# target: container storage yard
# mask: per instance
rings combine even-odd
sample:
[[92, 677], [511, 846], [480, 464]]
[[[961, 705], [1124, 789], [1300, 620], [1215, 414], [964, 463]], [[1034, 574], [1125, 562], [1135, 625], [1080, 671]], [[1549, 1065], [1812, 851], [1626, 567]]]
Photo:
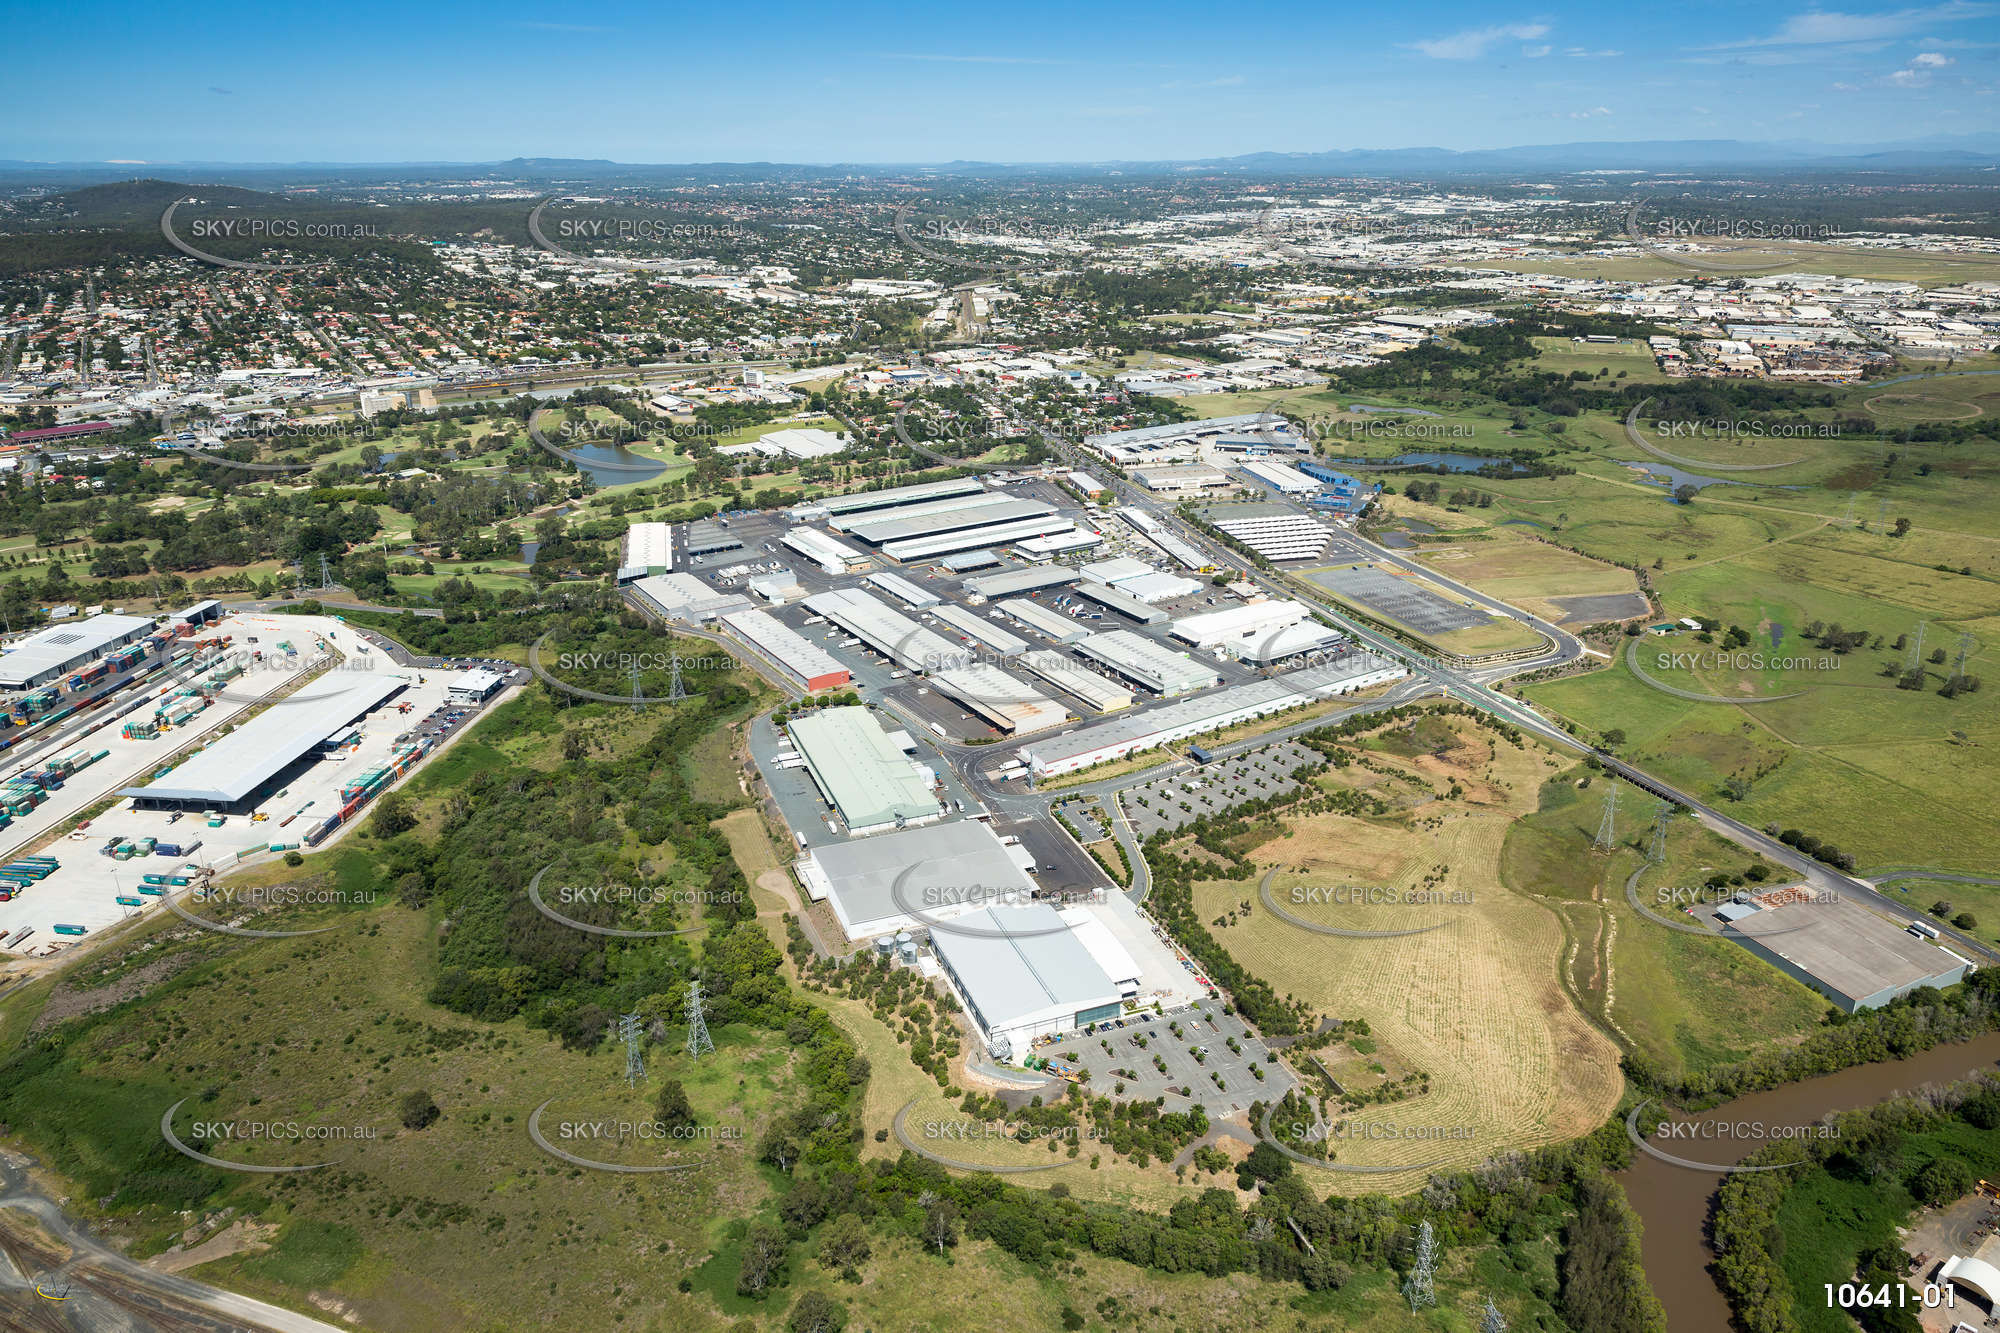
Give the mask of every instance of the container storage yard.
[[[446, 697], [459, 671], [395, 667], [333, 617], [243, 616], [204, 629], [206, 635], [233, 642], [210, 644], [200, 666], [194, 649], [167, 680], [156, 678], [101, 711], [102, 721], [52, 754], [0, 780], [0, 924], [0, 948], [17, 955], [42, 955], [158, 906], [168, 894], [184, 893], [243, 862], [323, 846], [433, 752], [437, 741], [416, 731], [415, 722], [435, 712], [474, 710]], [[167, 791], [182, 773], [198, 774], [202, 765], [189, 763], [221, 740], [221, 726], [256, 712], [248, 727], [267, 732], [346, 710], [340, 702], [315, 703], [329, 695], [370, 711], [333, 735], [301, 740], [299, 766], [280, 770], [274, 788], [241, 813], [197, 808], [147, 809], [127, 795], [83, 825], [76, 817], [115, 794], [158, 784]], [[322, 645], [341, 653], [350, 670], [335, 669], [265, 707], [260, 697], [287, 689]], [[242, 662], [252, 641], [265, 656], [247, 675]]]

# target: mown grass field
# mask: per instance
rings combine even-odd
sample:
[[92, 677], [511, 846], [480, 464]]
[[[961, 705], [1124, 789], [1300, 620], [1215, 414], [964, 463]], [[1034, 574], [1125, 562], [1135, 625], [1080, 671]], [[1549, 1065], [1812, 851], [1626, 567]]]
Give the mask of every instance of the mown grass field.
[[[1509, 826], [1529, 810], [1554, 761], [1540, 749], [1519, 749], [1459, 722], [1446, 743], [1407, 758], [1384, 748], [1320, 781], [1339, 786], [1364, 785], [1400, 808], [1388, 816], [1357, 817], [1330, 813], [1287, 818], [1288, 832], [1253, 853], [1258, 867], [1279, 867], [1272, 894], [1293, 916], [1353, 930], [1399, 930], [1442, 923], [1441, 928], [1389, 938], [1334, 937], [1305, 930], [1258, 906], [1217, 932], [1232, 954], [1283, 993], [1297, 995], [1322, 1014], [1367, 1020], [1381, 1046], [1406, 1066], [1430, 1074], [1430, 1092], [1408, 1100], [1363, 1108], [1355, 1119], [1398, 1126], [1398, 1133], [1466, 1128], [1470, 1139], [1351, 1141], [1336, 1148], [1338, 1162], [1409, 1169], [1384, 1175], [1314, 1174], [1316, 1181], [1337, 1192], [1399, 1191], [1420, 1183], [1431, 1164], [1464, 1167], [1492, 1154], [1571, 1138], [1602, 1122], [1623, 1090], [1615, 1046], [1579, 1014], [1558, 983], [1564, 933], [1552, 909], [1502, 883], [1500, 861]], [[1471, 902], [1340, 905], [1292, 891], [1338, 884], [1463, 893]], [[1255, 897], [1240, 880], [1197, 885], [1196, 908], [1206, 920]]]
[[1567, 376], [1579, 371], [1596, 378], [1611, 379], [1629, 379], [1641, 382], [1665, 382], [1667, 378], [1659, 369], [1649, 347], [1643, 340], [1622, 340], [1613, 344], [1582, 343], [1559, 337], [1537, 337], [1532, 340], [1538, 349], [1537, 368]]

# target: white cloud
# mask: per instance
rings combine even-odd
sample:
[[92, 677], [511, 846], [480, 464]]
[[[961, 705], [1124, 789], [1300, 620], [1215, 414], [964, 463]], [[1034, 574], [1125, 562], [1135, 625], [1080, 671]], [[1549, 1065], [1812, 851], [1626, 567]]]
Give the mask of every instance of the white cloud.
[[1409, 45], [1423, 54], [1435, 59], [1468, 60], [1480, 58], [1495, 44], [1505, 40], [1530, 41], [1546, 36], [1550, 30], [1549, 25], [1542, 23], [1517, 23], [1464, 30], [1444, 37], [1417, 41]]
[[1593, 51], [1582, 47], [1570, 47], [1565, 49], [1564, 55], [1571, 58], [1598, 59], [1606, 59], [1620, 57], [1625, 53], [1621, 50], [1610, 49]]
[[1790, 17], [1771, 35], [1711, 46], [1709, 51], [1778, 46], [1820, 46], [1883, 41], [1904, 36], [1931, 24], [1953, 22], [1985, 17], [1995, 12], [1993, 5], [1972, 0], [1947, 0], [1942, 4], [1881, 12], [1873, 14], [1852, 14], [1815, 9]]
[[1165, 90], [1177, 90], [1217, 89], [1242, 86], [1246, 81], [1243, 75], [1228, 75], [1205, 80], [1193, 81], [1171, 81], [1160, 86]]
[[1584, 110], [1554, 113], [1556, 119], [1584, 120], [1613, 115], [1614, 113], [1609, 107], [1598, 106]]
[[1909, 66], [1892, 72], [1886, 77], [1886, 81], [1893, 86], [1908, 88], [1918, 88], [1930, 85], [1934, 71], [1955, 64], [1954, 60], [1937, 52], [1923, 52], [1914, 57]]
[[1548, 56], [1553, 50], [1552, 46], [1546, 45], [1523, 47], [1522, 54], [1527, 59], [1539, 59]]

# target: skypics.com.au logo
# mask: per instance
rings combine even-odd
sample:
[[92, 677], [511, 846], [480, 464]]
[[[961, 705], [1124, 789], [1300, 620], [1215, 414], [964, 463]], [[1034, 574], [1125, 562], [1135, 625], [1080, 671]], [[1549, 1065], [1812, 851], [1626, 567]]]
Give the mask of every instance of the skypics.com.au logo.
[[1703, 215], [1657, 216], [1649, 209], [1650, 197], [1642, 197], [1629, 206], [1623, 218], [1623, 234], [1629, 241], [1665, 262], [1693, 272], [1725, 277], [1775, 271], [1796, 261], [1789, 253], [1774, 257], [1730, 258], [1731, 254], [1762, 244], [1782, 246], [1804, 243], [1828, 243], [1840, 234], [1832, 227], [1776, 217]]
[[300, 1173], [322, 1169], [335, 1164], [332, 1159], [299, 1164], [264, 1164], [230, 1160], [202, 1150], [208, 1147], [234, 1147], [247, 1153], [269, 1145], [281, 1151], [303, 1145], [366, 1144], [383, 1138], [382, 1130], [369, 1124], [324, 1124], [312, 1121], [285, 1119], [196, 1120], [191, 1124], [186, 1139], [174, 1129], [174, 1118], [189, 1099], [184, 1097], [165, 1110], [160, 1121], [160, 1135], [172, 1150], [205, 1165], [237, 1173], [273, 1175]]
[[686, 266], [690, 258], [679, 255], [627, 259], [605, 250], [638, 246], [661, 246], [698, 252], [702, 246], [733, 245], [755, 235], [749, 229], [730, 223], [694, 222], [660, 209], [626, 201], [550, 195], [537, 202], [527, 215], [527, 230], [534, 246], [567, 262], [612, 272], [629, 273], [665, 272]]
[[234, 886], [203, 882], [196, 885], [183, 902], [170, 895], [162, 895], [168, 909], [183, 920], [204, 930], [251, 939], [295, 938], [322, 933], [338, 928], [334, 925], [288, 930], [255, 928], [198, 915], [192, 908], [205, 907], [224, 912], [257, 913], [303, 907], [309, 908], [371, 906], [380, 900], [374, 891], [347, 890], [319, 884], [286, 884], [262, 886]]
[[556, 641], [556, 631], [549, 631], [529, 647], [527, 664], [531, 674], [554, 690], [588, 702], [602, 702], [643, 707], [656, 704], [674, 705], [700, 697], [701, 690], [694, 677], [748, 669], [738, 658], [709, 649], [702, 652], [604, 650], [583, 645], [565, 646]]
[[702, 910], [704, 914], [713, 909], [741, 910], [747, 903], [743, 893], [737, 890], [689, 889], [660, 885], [588, 884], [575, 883], [543, 885], [553, 865], [538, 871], [526, 887], [525, 894], [536, 911], [554, 922], [577, 931], [611, 938], [648, 939], [693, 934], [707, 928], [703, 925], [654, 929], [627, 928], [613, 923], [682, 908]]
[[[1003, 433], [995, 433], [996, 423], [982, 419], [932, 414], [922, 402], [912, 400], [899, 407], [891, 425], [896, 440], [915, 454], [937, 464], [970, 473], [1016, 471], [1038, 465], [1024, 461], [982, 461], [964, 456], [1000, 448], [1043, 445], [1065, 438], [1063, 426], [1047, 426], [1029, 429], [1010, 422]], [[1088, 432], [1076, 431], [1078, 437]]]
[[[181, 668], [170, 668], [169, 684], [178, 682], [180, 688], [162, 700], [155, 716], [168, 716], [182, 700], [210, 699], [220, 703], [243, 705], [269, 702], [275, 707], [295, 703], [310, 703], [390, 668], [373, 652], [342, 653], [323, 640], [316, 640], [301, 652], [293, 639], [241, 646], [199, 654]], [[308, 687], [273, 701], [271, 695], [299, 678], [315, 677]], [[293, 644], [288, 651], [280, 642]], [[173, 652], [173, 644], [162, 651]]]
[[1663, 1118], [1650, 1126], [1651, 1134], [1641, 1131], [1640, 1117], [1653, 1100], [1647, 1099], [1634, 1106], [1626, 1118], [1626, 1131], [1633, 1144], [1646, 1154], [1676, 1167], [1715, 1175], [1780, 1170], [1801, 1164], [1804, 1159], [1757, 1165], [1745, 1165], [1696, 1159], [1669, 1152], [1657, 1144], [1687, 1145], [1692, 1151], [1703, 1151], [1704, 1157], [1716, 1155], [1714, 1148], [1721, 1145], [1741, 1145], [1744, 1157], [1763, 1146], [1773, 1143], [1839, 1139], [1838, 1126], [1822, 1123], [1791, 1125], [1755, 1120], [1684, 1121]]
[[889, 897], [898, 910], [932, 933], [970, 939], [1013, 940], [1068, 933], [1072, 928], [1052, 910], [1058, 906], [1102, 903], [1107, 899], [1102, 888], [1056, 900], [1043, 898], [1034, 882], [1023, 873], [1018, 880], [998, 883], [964, 879], [952, 861], [924, 860], [900, 870], [890, 885]]
[[196, 205], [199, 201], [186, 197], [168, 204], [159, 221], [163, 237], [181, 253], [219, 267], [263, 273], [295, 273], [325, 261], [283, 262], [238, 259], [216, 254], [202, 244], [243, 242], [269, 249], [282, 249], [289, 243], [312, 240], [378, 240], [380, 236], [373, 224], [347, 223], [301, 215], [258, 213], [215, 218], [175, 216], [182, 207]]
[[[616, 1117], [556, 1119], [544, 1126], [544, 1117], [555, 1098], [550, 1098], [536, 1107], [527, 1120], [527, 1133], [533, 1145], [550, 1156], [578, 1168], [615, 1174], [660, 1174], [696, 1170], [703, 1164], [701, 1158], [688, 1156], [688, 1149], [703, 1143], [738, 1143], [742, 1134], [729, 1128], [673, 1124], [660, 1121], [631, 1121]], [[651, 1156], [668, 1150], [680, 1154], [672, 1160], [610, 1161], [576, 1152], [568, 1145], [591, 1148], [595, 1152], [625, 1150]]]
[[[1652, 892], [1650, 906], [1639, 888], [1639, 874], [1628, 880], [1627, 901], [1651, 922], [1682, 933], [1715, 938], [1718, 932], [1707, 925], [1674, 920], [1653, 908], [1675, 911], [1702, 920], [1711, 917], [1737, 935], [1756, 940], [1770, 939], [1814, 925], [1811, 909], [1841, 902], [1839, 893], [1799, 885], [1756, 890], [1722, 886], [1659, 886]], [[1788, 909], [1784, 916], [1765, 916], [1776, 909]], [[1745, 910], [1725, 913], [1720, 910], [1732, 906]]]
[[1092, 248], [1088, 239], [1089, 229], [1079, 224], [1005, 218], [984, 214], [962, 216], [930, 211], [915, 203], [899, 206], [891, 225], [896, 238], [909, 250], [935, 262], [997, 278], [1016, 277], [1072, 266]]
[[[1271, 888], [1280, 868], [1274, 866], [1260, 879], [1259, 896], [1267, 910], [1286, 923], [1315, 934], [1341, 938], [1390, 939], [1432, 932], [1452, 924], [1459, 912], [1476, 904], [1473, 891], [1424, 885], [1403, 889], [1377, 885], [1309, 884], [1293, 886], [1280, 898]], [[1411, 925], [1367, 929], [1332, 924], [1321, 918], [1339, 915], [1366, 912], [1370, 921], [1401, 918], [1412, 921]]]
[[[651, 461], [625, 461], [616, 457], [599, 458], [583, 455], [550, 439], [542, 428], [542, 422], [551, 409], [537, 409], [530, 418], [526, 427], [531, 440], [547, 453], [574, 466], [581, 472], [608, 472], [641, 479], [657, 475], [665, 470], [666, 463]], [[615, 439], [584, 440], [583, 447], [619, 449], [621, 443]], [[573, 423], [564, 422], [565, 428]]]

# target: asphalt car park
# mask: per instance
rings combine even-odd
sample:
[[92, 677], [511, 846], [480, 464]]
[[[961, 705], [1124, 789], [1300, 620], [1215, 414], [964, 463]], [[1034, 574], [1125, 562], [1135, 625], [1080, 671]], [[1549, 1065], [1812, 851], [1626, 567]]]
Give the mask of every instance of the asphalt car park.
[[1239, 1015], [1224, 1012], [1222, 1004], [1207, 1002], [1157, 1015], [1147, 1011], [1095, 1026], [1092, 1032], [1079, 1031], [1035, 1048], [1035, 1056], [1071, 1058], [1090, 1072], [1089, 1088], [1094, 1092], [1132, 1102], [1165, 1098], [1165, 1110], [1176, 1111], [1200, 1103], [1216, 1118], [1245, 1110], [1255, 1100], [1276, 1101], [1295, 1085], [1281, 1064], [1268, 1058], [1268, 1048]]
[[1176, 830], [1195, 821], [1247, 803], [1296, 791], [1302, 785], [1289, 775], [1301, 766], [1321, 762], [1322, 755], [1296, 742], [1287, 740], [1131, 787], [1120, 794], [1123, 811], [1141, 841], [1158, 832]]

